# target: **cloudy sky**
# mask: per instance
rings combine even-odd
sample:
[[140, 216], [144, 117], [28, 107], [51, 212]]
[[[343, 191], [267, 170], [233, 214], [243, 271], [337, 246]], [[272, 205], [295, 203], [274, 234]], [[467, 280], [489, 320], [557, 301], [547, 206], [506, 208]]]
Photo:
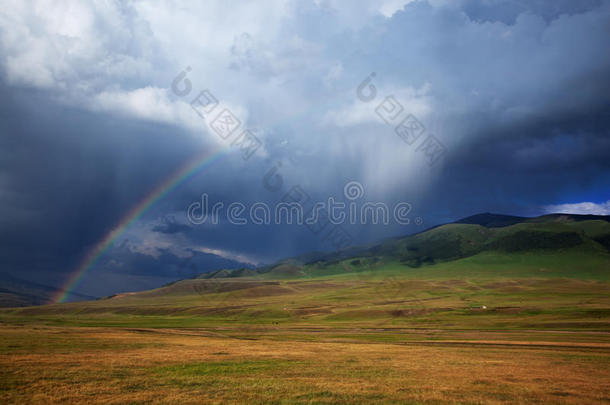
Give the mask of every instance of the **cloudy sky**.
[[[360, 187], [358, 202], [408, 203], [410, 224], [346, 224], [342, 228], [352, 245], [417, 231], [482, 211], [532, 216], [552, 212], [610, 214], [610, 0], [522, 0], [241, 1], [5, 1], [0, 12], [0, 262], [3, 272], [59, 286], [89, 258], [104, 240], [112, 240], [77, 288], [84, 293], [101, 295], [132, 288], [143, 288], [213, 268], [260, 264], [309, 251], [335, 249], [333, 240], [302, 225], [235, 225], [221, 216], [218, 222], [193, 223], [187, 219], [187, 208], [207, 195], [209, 203], [275, 204], [298, 189], [315, 201], [348, 201], [344, 186], [352, 181]], [[227, 110], [241, 124], [230, 136], [213, 126], [214, 119]], [[254, 152], [236, 140], [245, 129], [258, 143]], [[204, 96], [219, 103], [200, 104]]]

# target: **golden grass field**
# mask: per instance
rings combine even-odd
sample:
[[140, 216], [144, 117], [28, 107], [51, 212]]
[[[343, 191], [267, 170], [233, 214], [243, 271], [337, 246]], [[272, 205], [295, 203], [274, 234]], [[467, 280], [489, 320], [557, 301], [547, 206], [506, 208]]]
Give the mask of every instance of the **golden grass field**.
[[443, 403], [478, 404], [593, 404], [610, 403], [610, 283], [604, 279], [540, 278], [543, 268], [530, 278], [518, 278], [496, 271], [458, 280], [452, 267], [445, 276], [427, 272], [429, 278], [390, 267], [383, 273], [332, 275], [309, 279], [250, 279], [184, 280], [154, 291], [124, 294], [95, 301], [0, 310], [0, 404], [232, 404], [432, 404]]
[[[3, 325], [0, 329], [0, 395], [3, 403], [42, 403], [46, 404], [95, 403], [127, 404], [132, 403], [161, 403], [190, 404], [205, 403], [292, 404], [319, 403], [559, 403], [574, 404], [610, 402], [610, 338], [598, 332], [564, 334], [531, 331], [474, 333], [467, 331], [437, 334], [431, 330], [362, 331], [364, 335], [392, 333], [405, 336], [405, 342], [384, 343], [374, 339], [358, 339], [355, 331], [299, 328], [267, 327], [257, 331], [250, 328], [199, 328], [177, 329], [56, 327]], [[533, 344], [527, 335], [541, 335]], [[259, 339], [248, 337], [259, 331]]]

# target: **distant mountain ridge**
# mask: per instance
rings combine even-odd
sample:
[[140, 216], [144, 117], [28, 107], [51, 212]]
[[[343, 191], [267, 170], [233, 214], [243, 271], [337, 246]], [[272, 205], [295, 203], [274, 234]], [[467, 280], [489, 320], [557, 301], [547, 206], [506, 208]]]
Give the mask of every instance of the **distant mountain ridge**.
[[474, 224], [483, 226], [488, 227], [501, 227], [513, 225], [527, 220], [530, 218], [524, 217], [507, 215], [488, 213], [482, 213], [480, 214], [476, 214], [459, 220], [454, 222], [458, 224]]
[[[5, 273], [0, 273], [0, 307], [12, 307], [30, 305], [40, 305], [49, 303], [53, 296], [57, 294], [59, 288], [21, 279]], [[76, 297], [89, 300], [98, 298], [93, 296], [75, 293]]]
[[548, 252], [579, 248], [589, 251], [593, 254], [610, 254], [610, 216], [563, 214], [551, 214], [535, 217], [525, 217], [488, 213], [482, 213], [460, 219], [454, 222], [433, 227], [413, 235], [387, 239], [382, 242], [365, 246], [357, 246], [334, 252], [310, 253], [282, 260], [274, 264], [247, 271], [241, 270], [225, 270], [201, 274], [196, 278], [222, 278], [245, 277], [268, 273], [296, 277], [304, 266], [328, 266], [343, 262], [363, 259], [372, 260], [394, 260], [408, 267], [419, 267], [468, 257], [489, 251], [509, 253], [535, 251], [544, 251]]
[[472, 224], [476, 224], [488, 227], [503, 227], [525, 222], [545, 222], [549, 220], [568, 220], [577, 221], [600, 220], [610, 222], [610, 216], [582, 214], [564, 214], [560, 213], [552, 214], [548, 214], [536, 217], [525, 217], [488, 213], [480, 213], [464, 218], [452, 223]]

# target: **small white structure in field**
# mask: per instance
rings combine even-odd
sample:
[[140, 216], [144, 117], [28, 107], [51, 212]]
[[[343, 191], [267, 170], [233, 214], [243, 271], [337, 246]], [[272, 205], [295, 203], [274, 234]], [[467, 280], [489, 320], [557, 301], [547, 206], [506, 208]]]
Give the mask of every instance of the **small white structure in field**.
[[482, 309], [486, 310], [484, 309], [487, 309], [487, 307], [488, 306], [484, 305], [483, 304]]

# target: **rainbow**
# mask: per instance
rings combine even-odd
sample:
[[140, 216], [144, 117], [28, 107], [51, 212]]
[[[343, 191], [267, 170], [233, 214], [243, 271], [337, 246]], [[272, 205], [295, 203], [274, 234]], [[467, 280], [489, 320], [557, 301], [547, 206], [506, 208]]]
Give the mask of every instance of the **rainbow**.
[[190, 160], [183, 166], [170, 175], [127, 213], [108, 234], [87, 252], [75, 270], [68, 278], [64, 285], [52, 300], [52, 302], [57, 303], [65, 302], [67, 298], [87, 273], [99, 259], [119, 237], [151, 207], [169, 193], [201, 170], [209, 166], [222, 156], [226, 155], [226, 152], [221, 149], [210, 153], [199, 155]]

